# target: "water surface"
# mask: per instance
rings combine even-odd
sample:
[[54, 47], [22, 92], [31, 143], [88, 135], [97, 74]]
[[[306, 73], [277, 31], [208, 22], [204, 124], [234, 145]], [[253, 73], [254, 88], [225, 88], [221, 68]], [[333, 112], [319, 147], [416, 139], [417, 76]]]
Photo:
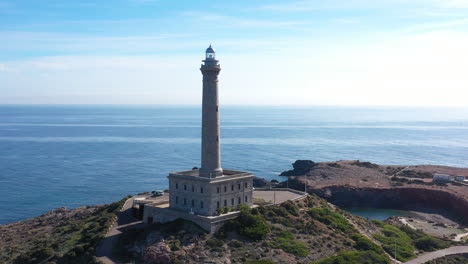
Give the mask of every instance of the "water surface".
[[[86, 205], [112, 202], [128, 194], [167, 188], [167, 172], [190, 169], [199, 165], [200, 155], [201, 109], [197, 107], [165, 106], [0, 106], [0, 224], [26, 219], [58, 207], [76, 207]], [[383, 164], [434, 164], [468, 167], [468, 109], [391, 108], [289, 107], [240, 107], [226, 106], [221, 108], [221, 122], [222, 164], [225, 168], [251, 171], [258, 176], [273, 179], [281, 172], [288, 169], [296, 159], [310, 159], [316, 161], [329, 161], [347, 159], [357, 159]]]

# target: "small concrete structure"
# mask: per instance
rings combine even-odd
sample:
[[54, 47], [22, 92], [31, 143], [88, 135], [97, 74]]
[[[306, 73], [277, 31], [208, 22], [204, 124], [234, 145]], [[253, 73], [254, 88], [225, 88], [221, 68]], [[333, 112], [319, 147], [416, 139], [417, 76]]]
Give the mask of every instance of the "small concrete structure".
[[455, 176], [455, 181], [464, 182], [465, 180], [465, 176]]
[[433, 176], [433, 182], [436, 183], [448, 183], [452, 180], [452, 176], [445, 174], [435, 173]]

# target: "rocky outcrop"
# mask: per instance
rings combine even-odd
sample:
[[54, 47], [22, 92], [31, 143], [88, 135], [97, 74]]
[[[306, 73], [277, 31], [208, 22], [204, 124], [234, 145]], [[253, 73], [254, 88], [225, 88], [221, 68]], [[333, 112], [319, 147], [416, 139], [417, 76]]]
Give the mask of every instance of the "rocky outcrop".
[[270, 184], [270, 182], [263, 178], [254, 177], [253, 182], [253, 187], [257, 188], [261, 188], [265, 187]]
[[452, 219], [459, 221], [468, 226], [468, 204], [464, 198], [442, 190], [419, 188], [360, 188], [345, 186], [331, 186], [326, 188], [313, 190], [312, 191], [332, 203], [344, 207], [366, 207], [385, 208], [409, 210], [414, 210], [430, 212], [436, 212]]
[[167, 264], [171, 263], [171, 259], [170, 255], [171, 251], [168, 245], [167, 245], [163, 242], [159, 242], [155, 244], [146, 248], [144, 258], [144, 263], [151, 264]]
[[319, 164], [309, 160], [297, 160], [292, 164], [293, 168], [293, 170], [286, 171], [281, 173], [280, 176], [301, 176], [306, 174], [314, 167]]

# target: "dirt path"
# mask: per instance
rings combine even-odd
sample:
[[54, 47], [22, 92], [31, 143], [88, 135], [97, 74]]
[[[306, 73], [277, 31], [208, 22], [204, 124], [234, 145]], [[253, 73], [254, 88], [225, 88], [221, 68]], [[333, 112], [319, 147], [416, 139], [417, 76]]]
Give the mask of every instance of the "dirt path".
[[468, 237], [468, 231], [467, 233], [459, 234], [453, 239], [453, 241], [457, 241], [458, 242], [462, 240], [462, 238], [466, 237], [467, 235]]
[[132, 216], [131, 208], [135, 197], [127, 199], [121, 211], [118, 215], [117, 221], [113, 224], [111, 228], [99, 245], [97, 249], [96, 253], [98, 260], [105, 264], [115, 264], [120, 263], [113, 258], [112, 253], [114, 246], [117, 241], [119, 236], [125, 228], [126, 228], [140, 224], [142, 223]]
[[468, 246], [455, 246], [449, 248], [432, 252], [424, 254], [415, 259], [414, 259], [410, 261], [404, 263], [406, 264], [422, 264], [428, 261], [439, 258], [449, 255], [459, 254], [464, 253], [468, 253]]

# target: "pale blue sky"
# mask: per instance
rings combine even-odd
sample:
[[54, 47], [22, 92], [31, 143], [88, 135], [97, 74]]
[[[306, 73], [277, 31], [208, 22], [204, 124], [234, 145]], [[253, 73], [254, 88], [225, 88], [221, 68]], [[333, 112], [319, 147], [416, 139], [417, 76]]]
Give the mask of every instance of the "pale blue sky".
[[221, 100], [222, 104], [301, 105], [403, 105], [468, 106], [468, 0], [337, 0], [285, 1], [255, 0], [243, 1], [96, 0], [80, 1], [46, 0], [0, 0], [0, 104], [199, 104], [201, 100], [201, 75], [198, 68], [205, 49], [211, 42], [216, 49], [223, 69], [220, 76]]

